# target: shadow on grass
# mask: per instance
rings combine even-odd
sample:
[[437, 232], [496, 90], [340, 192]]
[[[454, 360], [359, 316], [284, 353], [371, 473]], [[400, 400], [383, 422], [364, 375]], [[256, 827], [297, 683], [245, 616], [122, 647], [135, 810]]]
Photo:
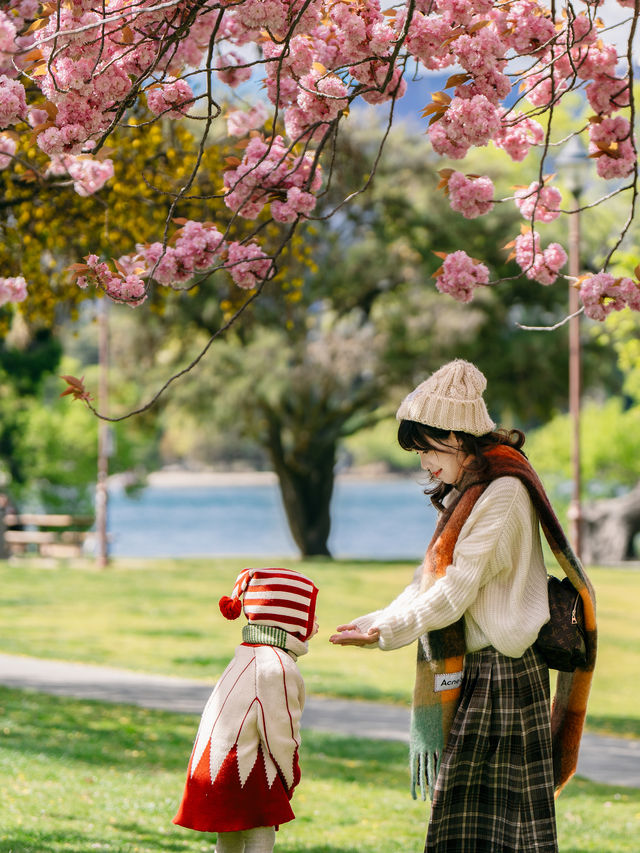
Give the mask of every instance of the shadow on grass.
[[588, 714], [586, 723], [588, 730], [599, 734], [615, 736], [631, 737], [640, 738], [640, 718]]
[[125, 770], [146, 767], [171, 771], [186, 769], [197, 727], [197, 720], [191, 715], [182, 715], [148, 710], [132, 706], [108, 705], [96, 701], [71, 699], [33, 692], [0, 688], [0, 742], [5, 750], [11, 750], [27, 755], [32, 754], [86, 763], [94, 767], [107, 766]]
[[[0, 853], [63, 853], [95, 853], [102, 850], [112, 853], [128, 853], [137, 849], [161, 851], [165, 853], [191, 853], [205, 849], [201, 844], [194, 848], [194, 838], [190, 837], [181, 838], [178, 834], [153, 832], [136, 823], [128, 823], [117, 826], [127, 839], [125, 845], [112, 837], [102, 836], [94, 831], [84, 833], [80, 831], [76, 832], [67, 829], [57, 832], [27, 831], [21, 832], [8, 839], [0, 841]], [[208, 836], [211, 840], [211, 853], [214, 851], [213, 836]]]
[[[80, 700], [0, 687], [0, 743], [4, 749], [27, 755], [40, 755], [126, 771], [149, 767], [155, 771], [185, 772], [199, 722], [194, 715], [175, 714], [123, 705], [112, 705], [90, 700]], [[405, 744], [389, 741], [377, 741], [304, 730], [300, 757], [309, 778], [339, 778], [348, 782], [361, 781], [364, 770], [371, 785], [390, 787], [389, 769], [398, 770], [401, 779], [408, 778], [408, 752]]]

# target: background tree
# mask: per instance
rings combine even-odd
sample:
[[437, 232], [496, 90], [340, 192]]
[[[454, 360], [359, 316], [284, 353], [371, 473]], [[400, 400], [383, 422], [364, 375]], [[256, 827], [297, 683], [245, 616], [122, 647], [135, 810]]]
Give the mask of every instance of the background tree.
[[[187, 415], [209, 432], [223, 431], [252, 441], [262, 448], [277, 476], [293, 537], [303, 554], [326, 554], [330, 525], [330, 504], [338, 452], [345, 438], [389, 415], [399, 396], [447, 358], [461, 353], [475, 358], [485, 370], [493, 370], [497, 391], [491, 402], [494, 411], [513, 414], [521, 425], [545, 416], [566, 398], [566, 383], [557, 377], [566, 371], [566, 343], [561, 335], [544, 340], [518, 329], [513, 322], [513, 311], [526, 320], [538, 320], [542, 311], [553, 313], [566, 296], [548, 288], [542, 308], [531, 285], [513, 282], [512, 311], [507, 311], [496, 293], [487, 288], [469, 308], [442, 299], [429, 281], [440, 262], [432, 248], [460, 244], [494, 246], [494, 264], [507, 270], [503, 246], [518, 210], [505, 204], [490, 217], [466, 222], [460, 229], [444, 195], [435, 189], [440, 179], [431, 158], [414, 135], [398, 125], [389, 138], [386, 156], [366, 197], [353, 201], [337, 219], [319, 220], [309, 228], [307, 250], [314, 259], [314, 267], [301, 266], [281, 288], [265, 291], [242, 322], [208, 354], [207, 368], [176, 388], [162, 415], [163, 423], [183, 423]], [[208, 287], [166, 303], [164, 314], [137, 331], [121, 331], [118, 348], [125, 346], [124, 364], [138, 365], [153, 383], [157, 374], [149, 354], [158, 351], [165, 368], [177, 361], [185, 362], [234, 307], [230, 299], [219, 304]], [[370, 117], [361, 117], [335, 151], [333, 168], [337, 187], [343, 171], [366, 170], [375, 136]], [[526, 391], [517, 386], [517, 364], [529, 365], [536, 360], [536, 383], [527, 378]], [[498, 361], [486, 340], [489, 333], [497, 339]]]

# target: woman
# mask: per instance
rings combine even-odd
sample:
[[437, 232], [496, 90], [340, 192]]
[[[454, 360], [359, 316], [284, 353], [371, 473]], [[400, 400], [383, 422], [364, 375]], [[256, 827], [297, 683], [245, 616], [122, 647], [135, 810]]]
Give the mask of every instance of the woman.
[[[435, 485], [428, 492], [441, 515], [423, 563], [409, 586], [387, 608], [354, 619], [350, 624], [339, 626], [331, 641], [339, 645], [377, 646], [386, 651], [420, 640], [411, 729], [412, 793], [418, 783], [424, 796], [427, 781], [433, 801], [424, 853], [557, 853], [554, 794], [574, 770], [595, 653], [595, 618], [592, 589], [566, 541], [540, 483], [521, 449], [525, 438], [519, 430], [497, 431], [482, 397], [487, 380], [471, 363], [457, 360], [444, 366], [406, 397], [398, 410], [399, 442], [404, 449], [416, 452]], [[539, 532], [540, 521], [562, 567], [582, 594], [590, 630], [589, 671], [566, 676], [554, 706], [554, 722], [550, 721], [548, 669], [534, 644], [541, 627], [549, 618], [547, 579]]]

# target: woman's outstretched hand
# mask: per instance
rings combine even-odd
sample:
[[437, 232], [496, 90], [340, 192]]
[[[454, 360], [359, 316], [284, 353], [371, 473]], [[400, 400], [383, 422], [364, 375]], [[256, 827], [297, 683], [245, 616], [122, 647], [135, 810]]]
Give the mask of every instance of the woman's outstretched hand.
[[339, 645], [353, 645], [360, 646], [371, 645], [377, 643], [379, 638], [379, 629], [372, 628], [366, 633], [361, 632], [354, 623], [336, 627], [337, 633], [330, 637], [330, 642]]

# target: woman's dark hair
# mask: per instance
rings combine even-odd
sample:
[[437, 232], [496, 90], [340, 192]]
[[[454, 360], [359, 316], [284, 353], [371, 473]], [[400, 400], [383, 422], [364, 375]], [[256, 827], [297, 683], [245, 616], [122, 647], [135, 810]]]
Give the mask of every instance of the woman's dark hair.
[[[525, 439], [524, 433], [518, 429], [500, 429], [478, 437], [462, 431], [452, 430], [460, 443], [461, 449], [474, 458], [465, 465], [466, 470], [482, 475], [488, 468], [489, 463], [484, 454], [489, 450], [499, 445], [507, 445], [517, 450], [526, 457], [522, 449]], [[398, 429], [398, 442], [403, 449], [409, 451], [427, 451], [440, 449], [434, 442], [440, 444], [449, 438], [451, 430], [437, 428], [408, 420], [401, 420]], [[433, 505], [440, 511], [444, 510], [443, 499], [452, 489], [454, 485], [438, 482], [435, 486], [425, 489], [424, 493], [429, 496]]]

